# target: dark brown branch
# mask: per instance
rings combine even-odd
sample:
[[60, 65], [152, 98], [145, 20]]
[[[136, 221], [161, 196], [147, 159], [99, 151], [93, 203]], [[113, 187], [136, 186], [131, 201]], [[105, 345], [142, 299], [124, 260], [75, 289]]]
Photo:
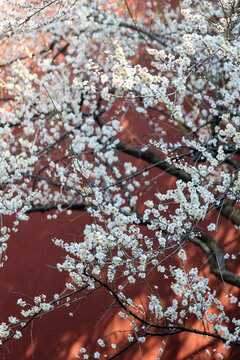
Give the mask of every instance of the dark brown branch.
[[[112, 294], [119, 305], [130, 315], [135, 319], [139, 321], [145, 325], [158, 329], [180, 330], [183, 332], [188, 332], [200, 335], [211, 337], [219, 340], [225, 343], [227, 340], [221, 336], [216, 333], [212, 333], [207, 331], [203, 331], [196, 329], [186, 327], [179, 325], [162, 325], [155, 323], [151, 323], [145, 319], [141, 318], [127, 307], [120, 299], [116, 292], [112, 290], [110, 286], [94, 276], [86, 272], [86, 270], [85, 269], [84, 274], [85, 275], [104, 287]], [[240, 342], [236, 341], [233, 341], [229, 343], [240, 346]]]
[[[175, 331], [170, 331], [158, 333], [147, 331], [146, 330], [144, 334], [141, 335], [145, 337], [146, 336], [168, 336], [177, 334], [183, 332], [183, 330], [177, 330]], [[124, 352], [126, 351], [132, 346], [138, 342], [138, 339], [136, 339], [130, 343], [123, 348], [121, 349], [115, 354], [111, 357], [110, 356], [109, 360], [112, 360], [116, 358]]]
[[20, 57], [14, 59], [9, 62], [4, 64], [0, 64], [0, 68], [2, 68], [11, 65], [16, 62], [19, 61], [32, 58], [37, 56], [40, 55], [50, 52], [53, 50], [54, 46], [57, 42], [55, 39], [50, 45], [49, 48], [45, 49], [42, 50], [34, 53], [31, 53], [31, 55], [27, 55]]
[[222, 215], [233, 223], [234, 225], [239, 226], [240, 226], [240, 210], [234, 206], [230, 203], [226, 203], [222, 206], [221, 213]]
[[138, 158], [152, 164], [155, 164], [157, 168], [159, 168], [174, 176], [179, 179], [184, 180], [182, 181], [187, 182], [191, 180], [191, 176], [184, 171], [177, 168], [173, 165], [170, 164], [156, 155], [152, 152], [148, 150], [146, 151], [142, 151], [136, 147], [128, 147], [121, 143], [117, 145], [117, 149], [130, 155]]
[[139, 341], [136, 339], [130, 343], [120, 350], [115, 354], [111, 357], [110, 356], [109, 360], [112, 360], [116, 358], [120, 355], [126, 351], [131, 347]]
[[230, 284], [240, 288], [240, 277], [236, 274], [228, 270], [227, 266], [227, 262], [221, 249], [214, 239], [209, 235], [202, 232], [195, 237], [189, 238], [190, 241], [199, 247], [203, 251], [207, 258], [210, 266], [211, 273], [218, 277], [222, 280]]
[[154, 40], [158, 43], [164, 46], [166, 46], [165, 42], [161, 39], [163, 39], [163, 37], [156, 34], [152, 32], [150, 32], [145, 29], [133, 24], [129, 24], [125, 22], [120, 22], [119, 26], [124, 28], [128, 28], [132, 30], [137, 31], [138, 33], [146, 35], [146, 36], [152, 40]]
[[[50, 303], [50, 305], [54, 305], [54, 304], [59, 302], [80, 292], [83, 291], [89, 287], [89, 285], [86, 285], [81, 288], [72, 292], [73, 293], [68, 294], [53, 300]], [[45, 312], [43, 311], [45, 310], [41, 309], [39, 311], [34, 314], [31, 318], [24, 322], [26, 323], [19, 329], [16, 330], [21, 331], [23, 330], [36, 318], [41, 314]], [[14, 331], [13, 333], [3, 340], [0, 346], [0, 348], [8, 341], [13, 338], [16, 332]]]
[[[117, 149], [137, 158], [141, 159], [152, 164], [156, 164], [156, 167], [163, 170], [169, 174], [174, 176], [178, 179], [180, 179], [186, 182], [191, 181], [191, 176], [184, 171], [179, 169], [173, 165], [170, 164], [166, 161], [162, 159], [149, 150], [145, 151], [141, 151], [141, 150], [135, 147], [125, 147], [127, 146], [121, 143], [117, 145]], [[226, 218], [231, 221], [235, 225], [240, 226], [240, 210], [235, 207], [231, 204], [227, 203], [222, 204], [217, 210]]]
[[56, 187], [61, 188], [64, 190], [71, 190], [77, 193], [77, 194], [82, 196], [83, 197], [87, 197], [85, 196], [87, 195], [83, 194], [75, 188], [67, 185], [64, 185], [53, 180], [39, 175], [31, 174], [23, 174], [23, 176], [29, 178], [39, 181], [44, 181], [48, 183], [48, 184]]
[[[89, 206], [90, 205], [83, 203], [65, 203], [67, 204], [49, 205], [38, 205], [34, 206], [29, 210], [26, 212], [29, 213], [39, 212], [43, 213], [58, 209], [59, 207], [59, 205], [62, 209], [73, 210], [84, 211], [85, 209], [86, 211]], [[93, 208], [92, 204], [91, 207]]]

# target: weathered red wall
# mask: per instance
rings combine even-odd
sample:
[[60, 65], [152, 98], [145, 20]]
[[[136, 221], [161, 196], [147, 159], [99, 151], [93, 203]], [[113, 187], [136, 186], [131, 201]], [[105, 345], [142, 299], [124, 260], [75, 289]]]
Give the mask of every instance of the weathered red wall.
[[[0, 321], [6, 321], [9, 315], [18, 315], [16, 304], [18, 298], [33, 297], [43, 293], [48, 296], [47, 300], [51, 300], [54, 294], [63, 292], [66, 274], [58, 272], [54, 267], [65, 254], [52, 243], [51, 239], [55, 237], [68, 241], [81, 241], [81, 235], [85, 224], [91, 221], [88, 215], [84, 212], [74, 212], [71, 216], [62, 214], [55, 220], [48, 221], [46, 215], [38, 214], [32, 214], [29, 221], [20, 225], [19, 232], [11, 236], [7, 252], [9, 259], [0, 273]], [[96, 339], [117, 329], [126, 329], [126, 324], [109, 309], [112, 303], [112, 298], [103, 290], [99, 290], [88, 297], [84, 303], [80, 301], [71, 304], [69, 308], [62, 308], [45, 315], [40, 319], [34, 320], [33, 324], [23, 331], [23, 338], [19, 340], [10, 340], [3, 348], [0, 358], [7, 360], [33, 359], [38, 360], [71, 360], [79, 348], [84, 345], [93, 345]], [[210, 359], [205, 352], [205, 348], [211, 348], [210, 341], [203, 337], [190, 334], [181, 334], [168, 339], [165, 353], [161, 359], [165, 360]], [[123, 120], [125, 129], [122, 139], [126, 141], [151, 132], [141, 117], [130, 110]], [[227, 220], [219, 223], [218, 240], [223, 249], [236, 254], [239, 250], [239, 235]], [[209, 268], [205, 258], [201, 251], [192, 244], [188, 251], [192, 257], [192, 266], [202, 266], [202, 274], [208, 274]], [[158, 338], [151, 338], [143, 348], [143, 360], [156, 359], [157, 351], [161, 344]], [[175, 179], [165, 175], [157, 179], [151, 185], [149, 191], [146, 191], [146, 197], [150, 198], [153, 194], [156, 185], [162, 188], [168, 188], [174, 185]], [[137, 345], [133, 349], [117, 358], [137, 360], [141, 358]], [[223, 300], [226, 291], [215, 277], [211, 275], [211, 280]], [[168, 290], [167, 283], [159, 281], [159, 274], [153, 281], [159, 284], [160, 291], [168, 298]], [[166, 129], [170, 140], [177, 135], [176, 130], [167, 124]], [[140, 286], [136, 291], [135, 295], [144, 298], [144, 287]], [[238, 359], [238, 350], [234, 349], [227, 359]], [[152, 178], [160, 172], [154, 168], [151, 172]], [[235, 270], [238, 264], [236, 262], [229, 265]], [[98, 324], [98, 321], [104, 313], [105, 315]], [[234, 293], [239, 294], [238, 290], [234, 288]], [[74, 313], [73, 317], [68, 316], [70, 312]], [[113, 343], [115, 335], [113, 333], [112, 337]]]

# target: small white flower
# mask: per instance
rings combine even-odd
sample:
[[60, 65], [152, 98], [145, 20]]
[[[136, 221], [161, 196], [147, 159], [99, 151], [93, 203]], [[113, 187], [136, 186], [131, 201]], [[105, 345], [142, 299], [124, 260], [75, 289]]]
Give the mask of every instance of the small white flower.
[[180, 249], [178, 253], [179, 258], [183, 260], [183, 261], [186, 260], [186, 254], [184, 250], [182, 249]]
[[207, 226], [208, 231], [212, 231], [216, 230], [216, 224], [212, 223], [209, 225], [208, 224], [208, 228]]
[[97, 341], [98, 343], [101, 347], [105, 347], [105, 344], [103, 340], [102, 339], [98, 339]]
[[22, 333], [20, 331], [16, 331], [13, 337], [16, 339], [18, 339], [22, 337]]

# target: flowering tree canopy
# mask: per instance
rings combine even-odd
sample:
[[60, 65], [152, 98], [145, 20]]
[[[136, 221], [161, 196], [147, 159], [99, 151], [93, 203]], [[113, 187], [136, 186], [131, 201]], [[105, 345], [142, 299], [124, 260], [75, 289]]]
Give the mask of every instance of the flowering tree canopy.
[[[240, 4], [238, 0], [183, 0], [175, 8], [160, 1], [147, 2], [142, 10], [126, 0], [115, 2], [104, 0], [44, 0], [24, 1], [8, 0], [0, 3], [0, 46], [2, 53], [0, 68], [0, 202], [1, 224], [0, 258], [1, 266], [7, 267], [7, 246], [21, 221], [31, 221], [30, 212], [46, 212], [49, 220], [56, 218], [60, 213], [70, 214], [74, 211], [86, 212], [92, 218], [85, 227], [80, 228], [82, 238], [77, 242], [70, 243], [58, 238], [48, 239], [65, 251], [65, 259], [57, 264], [58, 270], [67, 272], [69, 276], [65, 291], [51, 299], [47, 295], [36, 296], [32, 305], [20, 297], [18, 314], [9, 314], [9, 322], [0, 322], [0, 338], [2, 346], [12, 338], [19, 339], [33, 319], [71, 301], [84, 292], [87, 302], [87, 294], [101, 288], [112, 295], [113, 304], [129, 331], [120, 336], [125, 345], [108, 344], [108, 337], [98, 339], [93, 353], [83, 346], [76, 356], [81, 359], [126, 358], [128, 349], [138, 342], [138, 351], [152, 336], [160, 343], [159, 359], [167, 346], [166, 338], [192, 333], [219, 342], [218, 356], [223, 358], [231, 348], [240, 346], [240, 303], [236, 295], [240, 287], [237, 262], [239, 254], [239, 243], [235, 242], [230, 254], [219, 240], [220, 226], [231, 226], [236, 233], [240, 227], [240, 162], [239, 158], [240, 144]], [[193, 245], [203, 259], [202, 266], [195, 266], [191, 253]], [[143, 284], [145, 289], [142, 300], [134, 296], [133, 288]], [[211, 283], [216, 277], [225, 296], [224, 301]], [[167, 288], [167, 297], [161, 289], [161, 283]], [[201, 267], [205, 264], [209, 266], [203, 272]]]

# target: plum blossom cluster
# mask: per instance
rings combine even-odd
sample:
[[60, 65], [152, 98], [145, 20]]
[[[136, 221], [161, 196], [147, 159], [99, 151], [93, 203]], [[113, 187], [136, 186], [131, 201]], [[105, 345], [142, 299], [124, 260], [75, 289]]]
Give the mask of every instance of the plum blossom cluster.
[[[146, 3], [147, 10], [137, 17], [125, 0], [117, 5], [105, 0], [81, 1], [71, 0], [57, 1], [10, 1], [0, 4], [0, 46], [6, 56], [1, 60], [0, 117], [0, 212], [1, 216], [0, 263], [7, 259], [6, 250], [11, 231], [16, 232], [20, 220], [29, 220], [29, 213], [36, 211], [52, 211], [47, 218], [53, 220], [62, 212], [69, 214], [74, 210], [85, 211], [92, 220], [80, 229], [81, 240], [73, 242], [54, 238], [53, 243], [64, 250], [65, 259], [57, 264], [58, 271], [66, 271], [69, 276], [64, 291], [74, 294], [82, 289], [88, 294], [100, 287], [110, 293], [118, 307], [118, 316], [131, 327], [126, 337], [126, 349], [136, 343], [142, 348], [151, 334], [157, 337], [185, 331], [218, 339], [227, 348], [240, 345], [239, 304], [235, 292], [228, 288], [229, 284], [240, 288], [240, 276], [227, 268], [227, 261], [238, 259], [239, 249], [231, 255], [220, 247], [218, 231], [225, 216], [238, 231], [240, 227], [240, 129], [240, 85], [239, 1], [231, 0], [200, 1], [196, 0], [180, 0], [177, 10], [166, 4], [159, 10], [159, 2], [150, 1]], [[23, 308], [19, 317], [12, 316], [0, 325], [0, 339], [3, 343], [12, 337], [17, 339], [22, 336], [25, 325], [41, 313], [53, 310], [58, 297], [49, 303], [43, 295], [34, 298], [33, 306], [19, 298], [18, 304]], [[123, 351], [104, 336], [96, 340], [96, 348], [92, 354], [84, 343], [75, 357], [83, 359], [115, 357]], [[206, 275], [191, 260], [192, 243], [205, 255], [211, 272], [222, 281], [222, 292], [227, 293], [227, 306]], [[131, 288], [138, 289], [143, 283], [145, 287], [142, 301], [131, 293]], [[7, 215], [13, 219], [12, 228], [4, 223]], [[235, 317], [231, 318], [227, 312], [235, 308]], [[163, 295], [162, 284], [167, 287], [167, 295]], [[162, 182], [162, 176], [168, 176], [168, 180]], [[158, 281], [151, 280], [157, 273]]]
[[[25, 327], [28, 320], [37, 316], [43, 312], [47, 312], [53, 310], [53, 305], [46, 302], [46, 295], [42, 294], [34, 298], [34, 305], [32, 306], [26, 301], [21, 298], [17, 299], [17, 304], [22, 308], [21, 313], [18, 318], [14, 316], [8, 316], [8, 323], [4, 322], [0, 323], [0, 344], [2, 345], [6, 340], [6, 338], [10, 338], [19, 339], [22, 337], [22, 330]], [[28, 308], [26, 311], [26, 306]]]

